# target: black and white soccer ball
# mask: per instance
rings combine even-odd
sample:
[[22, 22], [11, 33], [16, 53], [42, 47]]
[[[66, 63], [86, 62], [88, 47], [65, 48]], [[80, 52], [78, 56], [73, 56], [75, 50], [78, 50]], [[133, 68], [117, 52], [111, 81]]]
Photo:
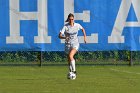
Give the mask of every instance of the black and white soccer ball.
[[76, 78], [76, 74], [73, 72], [69, 72], [67, 76], [68, 79], [75, 80]]

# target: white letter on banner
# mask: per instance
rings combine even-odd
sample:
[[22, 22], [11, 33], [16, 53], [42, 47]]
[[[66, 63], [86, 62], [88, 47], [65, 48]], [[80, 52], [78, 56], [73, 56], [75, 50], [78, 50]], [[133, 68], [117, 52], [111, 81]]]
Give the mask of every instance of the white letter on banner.
[[51, 36], [48, 36], [48, 0], [38, 0], [38, 36], [36, 36], [34, 37], [35, 41], [35, 43], [51, 43]]
[[[140, 0], [122, 0], [122, 2], [117, 16], [116, 21], [114, 25], [114, 26], [111, 36], [108, 37], [108, 43], [124, 43], [124, 36], [121, 36], [123, 31], [124, 27], [140, 27], [140, 13], [139, 9], [140, 11], [139, 3], [140, 5]], [[131, 5], [131, 4], [133, 5], [137, 19], [138, 19], [138, 22], [126, 22], [128, 15]]]
[[24, 39], [23, 36], [20, 36], [20, 20], [38, 20], [38, 36], [35, 36], [35, 43], [51, 43], [51, 38], [52, 37], [48, 36], [48, 27], [47, 27], [48, 25], [47, 20], [48, 22], [47, 17], [47, 0], [38, 0], [38, 12], [19, 12], [20, 8], [19, 10], [19, 0], [11, 0], [9, 1], [10, 3], [10, 36], [6, 37], [6, 43], [24, 43]]
[[[83, 20], [83, 22], [90, 22], [90, 11], [88, 10], [89, 11], [85, 10], [87, 11], [83, 11], [83, 13], [74, 13], [74, 0], [64, 0], [64, 20], [66, 20], [69, 13], [73, 13], [75, 16], [75, 20]], [[98, 34], [91, 34], [91, 36], [87, 36], [87, 42], [90, 43], [98, 43]], [[84, 39], [83, 36], [78, 36], [79, 40], [80, 43], [84, 43]], [[61, 40], [61, 43], [64, 43], [64, 40]]]

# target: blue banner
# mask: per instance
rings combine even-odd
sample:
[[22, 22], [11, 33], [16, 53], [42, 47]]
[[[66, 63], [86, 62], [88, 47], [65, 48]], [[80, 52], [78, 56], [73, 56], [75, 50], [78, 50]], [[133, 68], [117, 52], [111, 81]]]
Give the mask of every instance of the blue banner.
[[58, 38], [58, 34], [64, 25], [66, 20], [69, 13], [73, 13], [75, 16], [75, 22], [79, 23], [85, 28], [87, 35], [87, 44], [84, 44], [82, 31], [79, 31], [78, 37], [80, 43], [80, 47], [79, 51], [100, 51], [117, 50], [121, 50], [140, 51], [140, 11], [140, 0], [0, 0], [0, 51], [64, 51], [64, 42]]

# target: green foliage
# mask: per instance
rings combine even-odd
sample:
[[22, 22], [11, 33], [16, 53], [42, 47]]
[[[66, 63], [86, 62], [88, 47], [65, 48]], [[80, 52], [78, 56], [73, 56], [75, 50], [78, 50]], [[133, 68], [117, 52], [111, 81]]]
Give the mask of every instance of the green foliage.
[[[65, 52], [27, 52], [21, 51], [23, 52], [0, 52], [0, 62], [8, 62], [12, 63], [19, 62], [37, 62], [41, 60], [41, 57], [43, 62], [66, 62], [67, 60], [67, 54], [66, 56]], [[82, 61], [83, 62], [90, 62], [101, 61], [113, 59], [115, 61], [130, 61], [131, 57], [130, 55], [130, 51], [95, 51], [93, 52], [79, 52], [75, 55], [75, 59], [80, 62]], [[140, 52], [132, 52], [132, 56], [133, 60], [139, 60], [140, 58]]]

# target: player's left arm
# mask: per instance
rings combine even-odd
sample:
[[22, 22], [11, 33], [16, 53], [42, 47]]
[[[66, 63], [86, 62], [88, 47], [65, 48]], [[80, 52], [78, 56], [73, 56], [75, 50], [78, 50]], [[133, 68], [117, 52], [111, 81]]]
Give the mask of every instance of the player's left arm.
[[81, 29], [84, 35], [84, 42], [87, 43], [86, 32], [84, 28]]

